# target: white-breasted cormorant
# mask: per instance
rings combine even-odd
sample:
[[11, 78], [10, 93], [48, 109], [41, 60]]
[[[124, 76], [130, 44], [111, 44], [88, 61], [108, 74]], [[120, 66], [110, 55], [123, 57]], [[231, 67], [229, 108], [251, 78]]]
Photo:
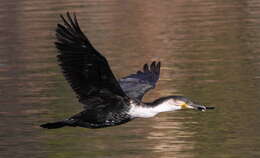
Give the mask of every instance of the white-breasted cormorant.
[[185, 108], [197, 109], [203, 111], [208, 108], [202, 105], [195, 104], [187, 98], [180, 96], [169, 96], [160, 98], [150, 103], [145, 103], [141, 101], [146, 92], [155, 87], [155, 85], [159, 78], [161, 62], [154, 62], [150, 65], [144, 64], [143, 70], [125, 77], [119, 80], [117, 80], [113, 74], [105, 57], [94, 48], [81, 30], [75, 15], [73, 17], [67, 12], [67, 20], [61, 15], [64, 24], [58, 24], [56, 31], [57, 42], [55, 44], [58, 50], [59, 54], [57, 57], [65, 78], [75, 92], [79, 100], [84, 106], [84, 110], [69, 118], [58, 122], [42, 124], [41, 127], [51, 129], [67, 126], [77, 126], [89, 128], [99, 128], [118, 125], [125, 123], [136, 118], [145, 118], [152, 117], [161, 112], [172, 111]]

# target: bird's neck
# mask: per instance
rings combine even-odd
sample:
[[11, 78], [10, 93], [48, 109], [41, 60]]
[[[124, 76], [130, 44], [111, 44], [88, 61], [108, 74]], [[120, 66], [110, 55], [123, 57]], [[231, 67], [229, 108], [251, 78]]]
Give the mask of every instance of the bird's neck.
[[147, 118], [152, 117], [158, 114], [159, 113], [164, 112], [173, 111], [181, 109], [181, 107], [173, 105], [170, 100], [164, 100], [166, 101], [156, 102], [156, 101], [149, 103], [141, 103], [131, 102], [130, 107], [128, 113], [131, 117], [136, 118]]

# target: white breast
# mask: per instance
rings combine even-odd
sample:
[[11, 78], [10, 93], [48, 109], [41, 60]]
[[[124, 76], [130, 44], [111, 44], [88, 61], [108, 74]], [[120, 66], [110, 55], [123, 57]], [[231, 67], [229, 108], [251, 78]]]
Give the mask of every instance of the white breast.
[[129, 110], [128, 114], [134, 118], [138, 117], [145, 118], [153, 117], [154, 116], [161, 112], [173, 111], [181, 109], [181, 107], [180, 106], [176, 106], [171, 100], [170, 100], [163, 102], [163, 103], [153, 107], [146, 106], [142, 106], [132, 103], [129, 105], [131, 106]]

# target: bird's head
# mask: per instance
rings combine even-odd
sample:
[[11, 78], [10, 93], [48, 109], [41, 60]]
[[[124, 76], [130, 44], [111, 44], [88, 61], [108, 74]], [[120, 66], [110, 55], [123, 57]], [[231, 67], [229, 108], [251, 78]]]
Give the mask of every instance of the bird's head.
[[207, 110], [205, 109], [207, 108], [203, 105], [196, 104], [192, 102], [192, 101], [185, 97], [179, 96], [173, 96], [171, 99], [173, 100], [174, 106], [180, 106], [182, 110], [183, 109], [193, 109], [203, 111]]
[[184, 109], [193, 109], [203, 111], [204, 111], [208, 108], [205, 106], [193, 103], [191, 100], [185, 97], [181, 96], [169, 96], [167, 97], [161, 98], [157, 100], [154, 102], [155, 104], [170, 108], [171, 109], [175, 110]]

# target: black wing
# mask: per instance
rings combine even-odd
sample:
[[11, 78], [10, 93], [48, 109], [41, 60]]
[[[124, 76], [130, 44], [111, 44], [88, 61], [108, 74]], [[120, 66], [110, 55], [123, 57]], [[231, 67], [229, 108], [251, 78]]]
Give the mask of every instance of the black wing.
[[161, 66], [160, 62], [157, 62], [156, 64], [155, 60], [149, 67], [146, 63], [143, 67], [143, 71], [137, 71], [137, 73], [127, 76], [119, 80], [120, 85], [126, 94], [131, 98], [141, 100], [146, 92], [147, 92], [151, 89], [155, 88], [156, 82], [158, 81], [160, 74], [160, 66]]
[[105, 57], [100, 54], [91, 44], [80, 28], [75, 15], [75, 13], [73, 17], [67, 12], [67, 20], [61, 15], [64, 24], [58, 24], [56, 31], [57, 42], [55, 42], [56, 46], [59, 51], [58, 59], [64, 75], [66, 79], [69, 83], [73, 90], [75, 91], [80, 102], [86, 104], [87, 108], [91, 107], [95, 108], [95, 106], [103, 107], [114, 106], [110, 104], [116, 103], [123, 102], [124, 99], [128, 98], [123, 91], [120, 86], [118, 82], [114, 76]]

